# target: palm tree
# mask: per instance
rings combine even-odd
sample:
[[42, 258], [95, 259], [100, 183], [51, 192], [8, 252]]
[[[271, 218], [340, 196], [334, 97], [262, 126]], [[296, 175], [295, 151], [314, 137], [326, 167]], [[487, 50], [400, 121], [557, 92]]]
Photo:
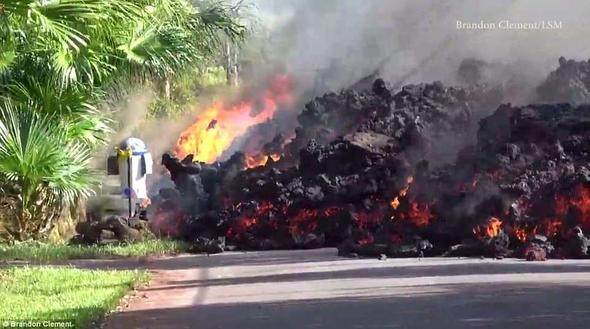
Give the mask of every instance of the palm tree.
[[86, 197], [90, 195], [94, 181], [89, 165], [91, 154], [87, 145], [69, 136], [68, 130], [64, 130], [62, 124], [50, 115], [40, 115], [29, 108], [35, 104], [15, 106], [8, 105], [0, 109], [0, 168], [4, 182], [4, 197], [6, 205], [12, 206], [11, 217], [6, 218], [5, 229], [14, 237], [20, 240], [31, 237], [38, 238], [47, 234], [65, 206], [74, 204], [78, 197]]
[[16, 239], [43, 237], [50, 229], [61, 210], [73, 204], [77, 199], [88, 196], [94, 183], [90, 164], [91, 156], [98, 146], [105, 143], [110, 132], [108, 115], [97, 110], [112, 90], [147, 80], [165, 81], [188, 66], [206, 59], [221, 43], [222, 34], [236, 41], [243, 37], [244, 29], [223, 5], [216, 4], [201, 8], [183, 0], [4, 0], [0, 6], [0, 144], [0, 188], [4, 192], [0, 198], [0, 220], [4, 211], [10, 213], [9, 233]]

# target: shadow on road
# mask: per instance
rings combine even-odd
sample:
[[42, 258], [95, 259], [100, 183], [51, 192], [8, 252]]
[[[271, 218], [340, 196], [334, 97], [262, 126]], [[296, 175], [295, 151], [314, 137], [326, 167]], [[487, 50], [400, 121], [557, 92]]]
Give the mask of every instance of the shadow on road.
[[197, 328], [201, 329], [218, 328], [239, 328], [243, 329], [274, 328], [286, 329], [409, 328], [446, 328], [450, 329], [483, 328], [515, 328], [522, 329], [587, 328], [590, 321], [590, 300], [586, 286], [568, 285], [564, 286], [546, 285], [489, 285], [481, 284], [445, 286], [419, 292], [383, 297], [345, 297], [315, 300], [303, 300], [267, 303], [230, 303], [178, 308], [166, 308], [143, 311], [134, 311], [116, 314], [112, 322], [118, 325], [108, 328]]

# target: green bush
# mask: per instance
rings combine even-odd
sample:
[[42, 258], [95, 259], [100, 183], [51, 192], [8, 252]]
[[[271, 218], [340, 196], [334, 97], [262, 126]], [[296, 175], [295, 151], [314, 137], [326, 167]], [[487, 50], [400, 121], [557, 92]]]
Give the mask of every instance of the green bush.
[[90, 196], [94, 182], [89, 163], [91, 158], [89, 146], [78, 139], [71, 138], [71, 132], [75, 127], [64, 129], [58, 118], [50, 115], [43, 116], [30, 108], [6, 106], [0, 108], [0, 173], [0, 179], [3, 183], [0, 213], [4, 228], [11, 237], [20, 240], [46, 237], [64, 208], [75, 203], [77, 198]]
[[[90, 160], [97, 148], [108, 142], [110, 119], [96, 109], [119, 90], [131, 88], [149, 80], [159, 84], [191, 67], [205, 63], [225, 41], [222, 36], [236, 41], [242, 38], [244, 30], [229, 8], [219, 3], [179, 0], [71, 0], [65, 1], [7, 0], [0, 4], [0, 152], [0, 219], [11, 239], [44, 238], [54, 225], [57, 214], [86, 197], [94, 184]], [[173, 112], [180, 112], [182, 107], [158, 105]]]

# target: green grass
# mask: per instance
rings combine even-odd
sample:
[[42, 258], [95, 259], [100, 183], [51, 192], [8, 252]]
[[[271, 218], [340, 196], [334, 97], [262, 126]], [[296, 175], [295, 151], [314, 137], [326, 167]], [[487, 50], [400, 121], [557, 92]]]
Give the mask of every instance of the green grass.
[[69, 245], [61, 243], [48, 243], [32, 241], [0, 245], [0, 261], [12, 261], [16, 260], [33, 261], [38, 261], [42, 262], [47, 261], [74, 259], [108, 258], [121, 257], [137, 257], [150, 256], [173, 255], [181, 253], [185, 251], [187, 247], [185, 242], [163, 239], [154, 239], [134, 243], [115, 245], [93, 246], [81, 246]]
[[29, 321], [72, 321], [76, 328], [87, 328], [92, 323], [116, 307], [123, 296], [136, 285], [147, 281], [149, 276], [145, 271], [99, 271], [60, 267], [15, 267], [0, 271], [0, 320]]

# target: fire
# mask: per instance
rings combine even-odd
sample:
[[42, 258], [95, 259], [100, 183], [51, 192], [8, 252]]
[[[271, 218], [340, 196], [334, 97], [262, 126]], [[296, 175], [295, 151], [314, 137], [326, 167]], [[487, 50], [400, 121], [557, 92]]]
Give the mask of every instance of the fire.
[[315, 230], [317, 227], [317, 218], [318, 214], [316, 210], [307, 209], [303, 209], [295, 215], [289, 219], [289, 224], [288, 229], [291, 234], [299, 234]]
[[580, 185], [579, 184], [575, 190], [575, 194], [574, 198], [570, 199], [570, 205], [576, 208], [578, 215], [579, 224], [580, 224], [585, 228], [590, 228], [590, 188]]
[[556, 195], [554, 198], [553, 211], [554, 209], [554, 215], [543, 220], [534, 230], [534, 234], [538, 233], [543, 234], [549, 237], [555, 236], [564, 230], [564, 223], [568, 222], [569, 215], [576, 219], [576, 223], [580, 225], [584, 228], [590, 228], [590, 188], [587, 187], [580, 184], [574, 188], [571, 192], [566, 195]]
[[246, 161], [246, 167], [249, 168], [253, 168], [263, 166], [266, 164], [269, 159], [271, 159], [275, 162], [280, 160], [282, 155], [278, 154], [271, 154], [267, 156], [261, 155], [254, 156], [250, 155], [246, 156], [245, 163]]
[[[422, 204], [412, 200], [408, 200], [407, 207], [403, 207], [403, 211], [392, 218], [396, 217], [402, 220], [407, 220], [419, 227], [423, 227], [428, 225], [433, 216], [430, 210], [430, 206], [426, 203]], [[406, 178], [406, 184], [390, 202], [389, 205], [395, 211], [400, 211], [401, 199], [407, 196], [410, 187], [414, 180], [413, 175]]]
[[385, 214], [382, 209], [376, 209], [370, 212], [364, 211], [353, 212], [353, 218], [359, 228], [364, 229], [370, 228], [374, 225], [378, 225], [382, 221]]
[[322, 210], [310, 209], [303, 209], [298, 212], [293, 216], [288, 219], [289, 224], [288, 229], [291, 234], [303, 234], [311, 232], [317, 229], [320, 216], [321, 217], [331, 217], [337, 214], [341, 210], [337, 207], [329, 207]]
[[409, 176], [406, 180], [406, 184], [400, 191], [396, 197], [390, 201], [390, 205], [393, 210], [394, 208], [394, 210], [398, 208], [400, 204], [399, 198], [404, 197], [406, 196], [411, 184], [412, 184], [414, 179], [413, 176]]
[[546, 236], [550, 238], [556, 236], [561, 232], [563, 227], [563, 222], [559, 219], [553, 218], [549, 218], [544, 220], [539, 224], [532, 227], [522, 226], [518, 226], [513, 229], [513, 233], [515, 237], [519, 240], [524, 242], [536, 234], [541, 234]]
[[231, 237], [238, 238], [242, 237], [246, 233], [252, 228], [259, 224], [261, 220], [269, 218], [274, 208], [273, 204], [268, 201], [264, 201], [258, 205], [253, 213], [244, 214], [234, 222], [232, 224], [226, 233], [226, 235]]
[[228, 230], [226, 234], [229, 236], [234, 237], [240, 237], [245, 233], [252, 227], [256, 225], [258, 223], [258, 219], [255, 217], [251, 217], [245, 216], [235, 221], [231, 227]]
[[424, 227], [428, 225], [433, 217], [433, 215], [430, 210], [430, 206], [426, 203], [424, 204], [420, 204], [416, 202], [411, 202], [408, 212], [404, 214], [404, 213], [400, 214], [400, 219], [404, 220], [408, 220], [418, 227]]
[[271, 227], [277, 231], [280, 225], [279, 222], [287, 223], [288, 232], [293, 235], [300, 235], [309, 233], [317, 230], [320, 220], [324, 218], [330, 218], [342, 211], [337, 207], [328, 207], [321, 209], [312, 209], [306, 208], [300, 209], [288, 216], [289, 210], [287, 205], [278, 205], [274, 204], [270, 201], [262, 201], [257, 205], [255, 209], [247, 210], [237, 219], [234, 221], [226, 232], [226, 235], [235, 239], [242, 239], [247, 233], [260, 227]]
[[249, 127], [266, 121], [272, 118], [276, 110], [283, 105], [291, 104], [293, 99], [291, 95], [291, 81], [286, 75], [277, 75], [271, 79], [270, 86], [256, 100], [245, 100], [233, 105], [229, 105], [222, 102], [215, 102], [200, 113], [193, 124], [183, 132], [177, 142], [174, 152], [176, 156], [182, 158], [189, 154], [193, 154], [196, 161], [211, 163], [217, 160], [236, 138], [245, 133]]
[[524, 242], [525, 241], [528, 239], [528, 235], [525, 228], [517, 227], [515, 228], [514, 229], [514, 234], [517, 239]]
[[497, 236], [500, 232], [502, 224], [502, 220], [496, 217], [491, 217], [488, 221], [487, 225], [481, 225], [473, 229], [473, 233], [477, 236], [481, 238], [492, 238]]

